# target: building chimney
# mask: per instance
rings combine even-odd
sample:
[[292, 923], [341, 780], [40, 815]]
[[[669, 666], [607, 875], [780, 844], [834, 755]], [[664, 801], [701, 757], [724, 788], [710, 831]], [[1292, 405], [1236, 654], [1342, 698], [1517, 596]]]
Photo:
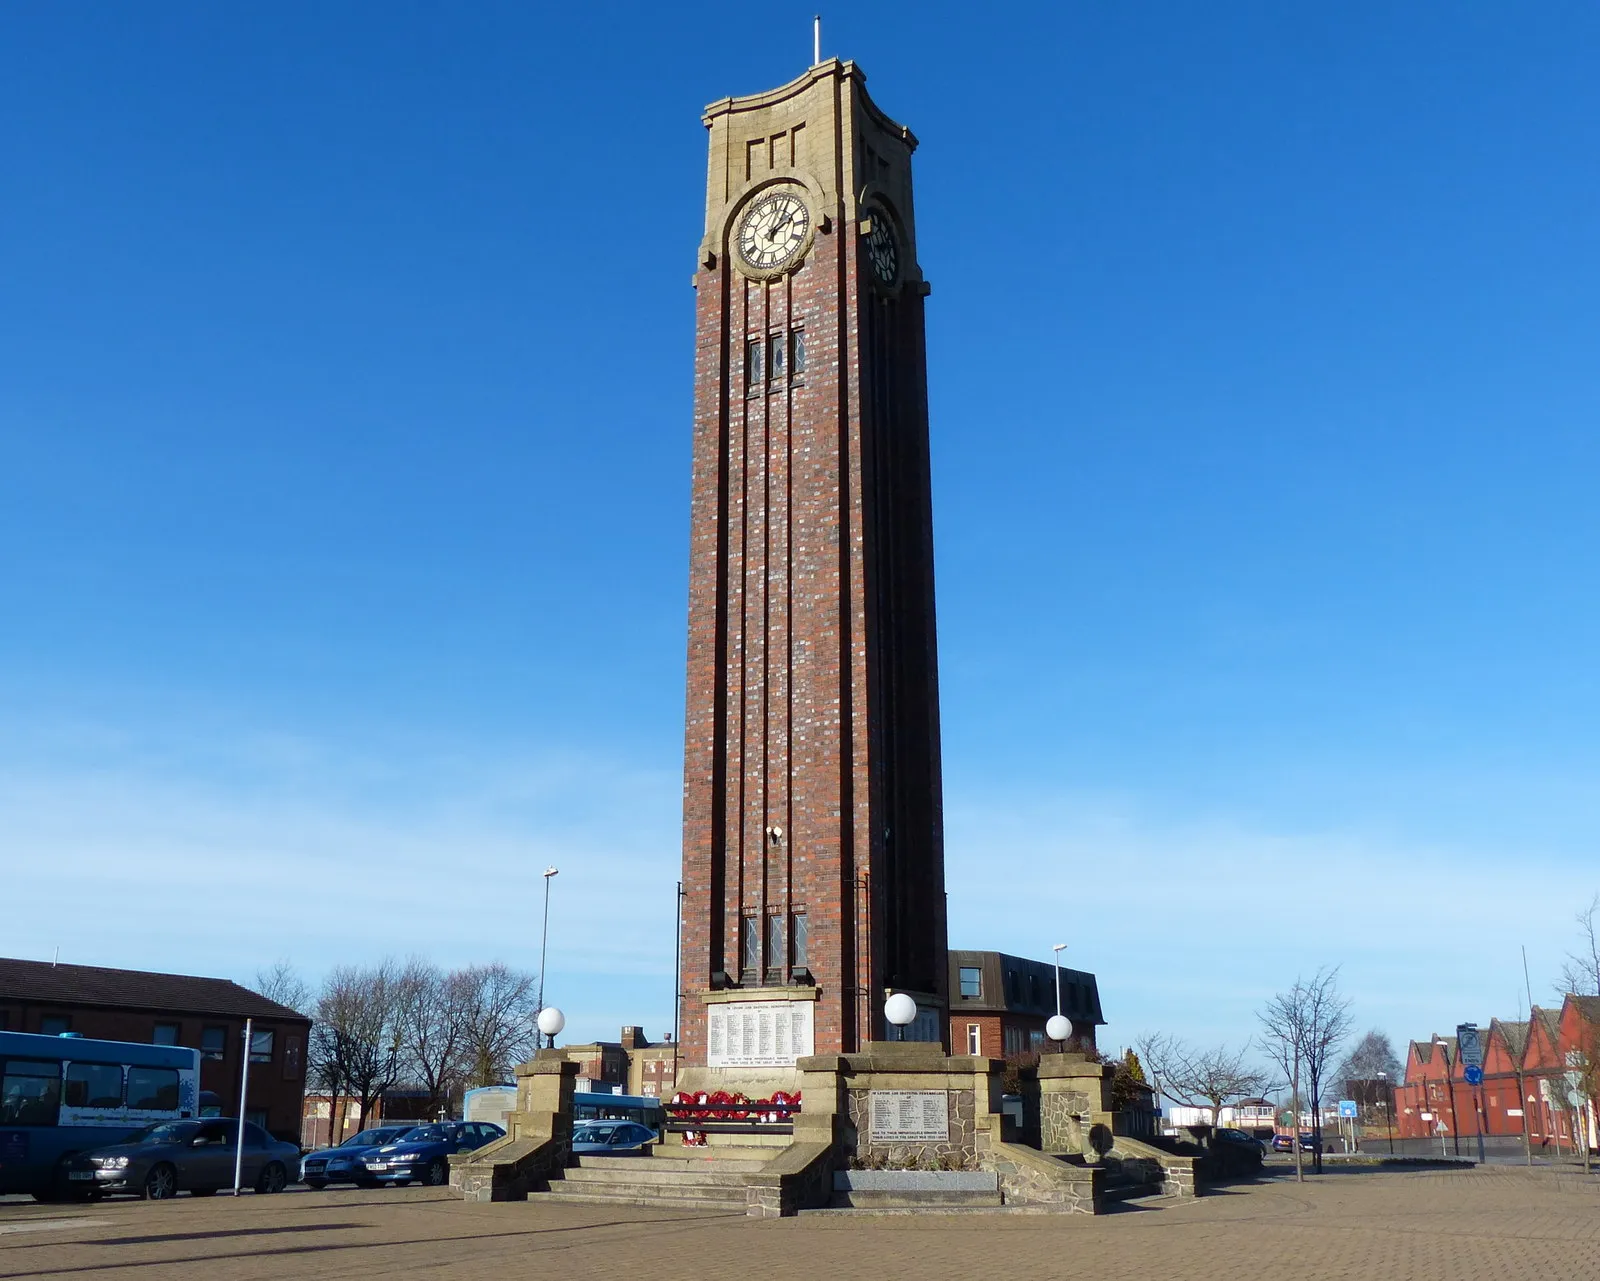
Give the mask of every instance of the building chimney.
[[621, 1045], [624, 1050], [633, 1050], [645, 1047], [648, 1043], [643, 1033], [642, 1027], [634, 1025], [624, 1025], [621, 1030]]

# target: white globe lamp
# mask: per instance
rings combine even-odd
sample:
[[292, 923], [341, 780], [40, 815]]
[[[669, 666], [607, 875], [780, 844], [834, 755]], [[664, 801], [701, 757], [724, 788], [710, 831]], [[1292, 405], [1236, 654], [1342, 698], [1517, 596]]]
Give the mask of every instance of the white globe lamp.
[[559, 1008], [553, 1007], [546, 1007], [540, 1011], [537, 1017], [537, 1026], [540, 1032], [551, 1039], [552, 1046], [554, 1037], [564, 1029], [565, 1023], [565, 1016]]
[[1070, 1039], [1073, 1030], [1071, 1020], [1064, 1015], [1056, 1014], [1048, 1019], [1046, 1025], [1046, 1034], [1050, 1039], [1063, 1044]]
[[884, 1005], [885, 1019], [899, 1030], [898, 1039], [904, 1040], [904, 1028], [916, 1020], [918, 1013], [917, 1005], [912, 997], [904, 993], [896, 993], [888, 997]]

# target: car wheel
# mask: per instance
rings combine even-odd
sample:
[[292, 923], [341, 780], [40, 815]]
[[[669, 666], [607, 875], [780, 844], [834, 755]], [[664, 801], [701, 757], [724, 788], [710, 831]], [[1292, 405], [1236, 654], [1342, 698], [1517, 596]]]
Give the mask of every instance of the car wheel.
[[306, 1180], [307, 1186], [313, 1190], [321, 1190], [327, 1187], [328, 1185], [326, 1180]]
[[154, 1166], [144, 1180], [143, 1193], [147, 1199], [156, 1200], [169, 1199], [175, 1196], [177, 1191], [176, 1171], [171, 1164], [161, 1163]]
[[435, 1158], [427, 1167], [423, 1180], [426, 1185], [435, 1187], [442, 1186], [448, 1182], [449, 1176], [448, 1164], [441, 1158]]
[[256, 1189], [258, 1193], [270, 1194], [282, 1192], [287, 1183], [286, 1171], [279, 1162], [271, 1162], [263, 1170], [256, 1184]]

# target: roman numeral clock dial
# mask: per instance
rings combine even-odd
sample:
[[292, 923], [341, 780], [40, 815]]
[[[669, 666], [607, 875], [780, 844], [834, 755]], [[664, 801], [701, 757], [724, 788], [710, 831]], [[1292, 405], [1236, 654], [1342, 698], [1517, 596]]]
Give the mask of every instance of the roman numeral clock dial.
[[802, 256], [807, 244], [811, 227], [811, 217], [808, 207], [794, 191], [780, 190], [760, 197], [747, 209], [738, 226], [737, 245], [740, 259], [747, 268], [762, 274], [779, 272], [795, 264]]

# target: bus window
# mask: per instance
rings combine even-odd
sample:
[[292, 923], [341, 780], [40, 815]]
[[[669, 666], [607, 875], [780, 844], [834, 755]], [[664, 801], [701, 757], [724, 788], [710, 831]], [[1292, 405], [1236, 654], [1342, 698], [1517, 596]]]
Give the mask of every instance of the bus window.
[[127, 1094], [128, 1108], [174, 1111], [179, 1108], [179, 1073], [174, 1069], [139, 1067], [130, 1067], [128, 1074]]
[[65, 1076], [65, 1102], [68, 1107], [100, 1109], [122, 1108], [122, 1069], [120, 1065], [72, 1062], [67, 1065]]
[[0, 1079], [0, 1125], [56, 1125], [58, 1116], [60, 1096], [60, 1065], [54, 1062], [12, 1059], [6, 1061], [4, 1075]]

